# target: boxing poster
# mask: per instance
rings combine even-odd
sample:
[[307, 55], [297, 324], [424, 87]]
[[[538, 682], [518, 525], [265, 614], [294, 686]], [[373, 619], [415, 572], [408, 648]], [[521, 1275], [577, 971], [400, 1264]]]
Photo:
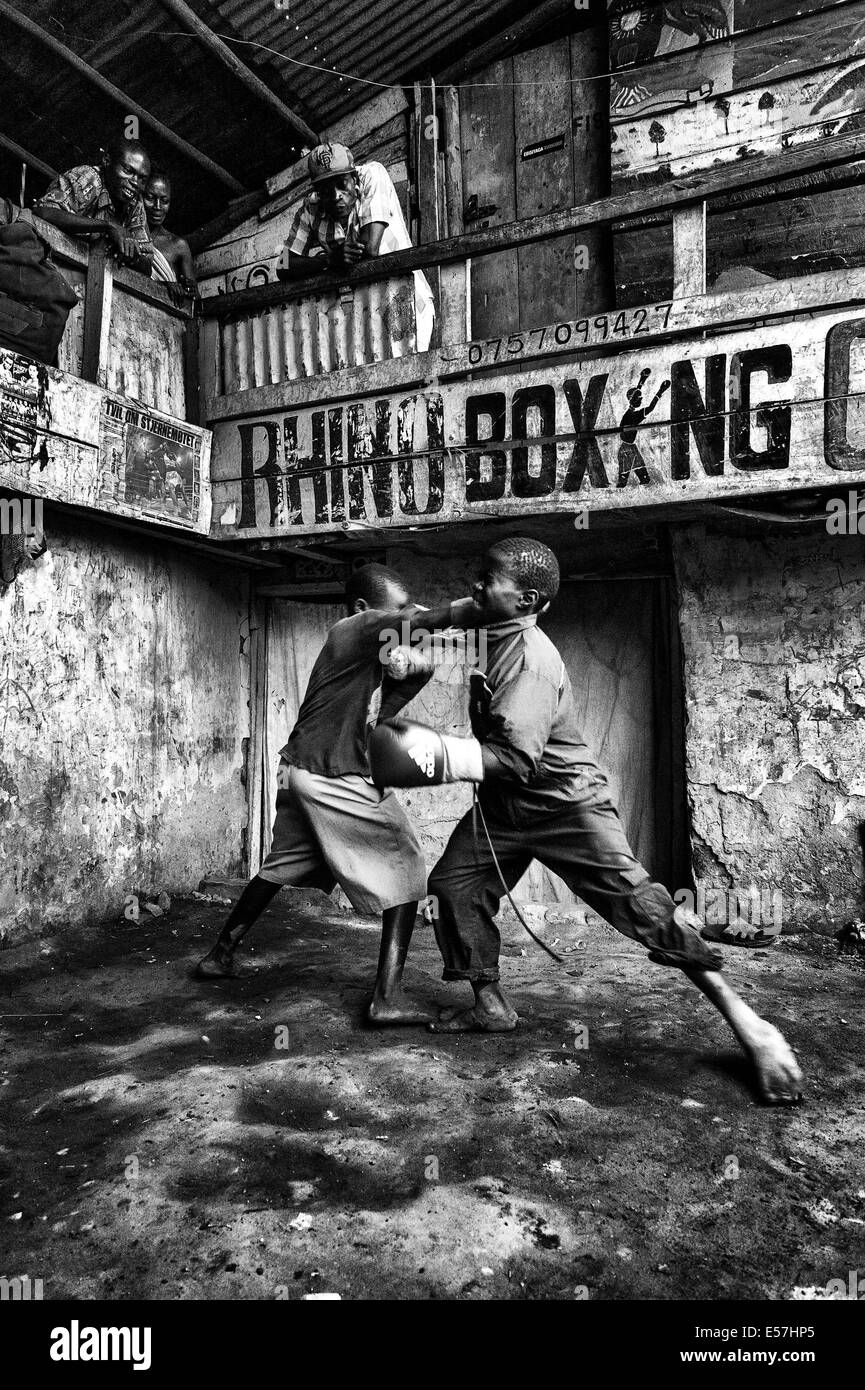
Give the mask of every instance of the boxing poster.
[[104, 403], [101, 427], [100, 454], [101, 479], [100, 498], [105, 503], [123, 503], [126, 507], [149, 517], [183, 525], [194, 526], [198, 518], [201, 494], [201, 433], [120, 400], [107, 398]]

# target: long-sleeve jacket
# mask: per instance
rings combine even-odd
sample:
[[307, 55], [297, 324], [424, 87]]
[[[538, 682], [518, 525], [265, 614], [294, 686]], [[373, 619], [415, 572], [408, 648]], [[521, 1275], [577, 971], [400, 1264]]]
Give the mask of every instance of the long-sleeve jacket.
[[562, 659], [553, 642], [538, 628], [535, 614], [486, 628], [486, 673], [473, 673], [470, 712], [473, 732], [506, 769], [503, 778], [484, 783], [484, 799], [498, 799], [511, 793], [552, 810], [594, 796], [609, 785], [578, 725], [572, 686]]

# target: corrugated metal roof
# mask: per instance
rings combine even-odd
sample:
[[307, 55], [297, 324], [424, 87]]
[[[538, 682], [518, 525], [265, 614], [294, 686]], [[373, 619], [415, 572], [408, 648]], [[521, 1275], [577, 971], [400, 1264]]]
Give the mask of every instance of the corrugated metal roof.
[[468, 40], [470, 36], [494, 32], [525, 8], [507, 0], [386, 0], [358, 4], [355, 0], [290, 0], [278, 8], [273, 0], [209, 0], [208, 7], [230, 23], [241, 37], [277, 51], [282, 58], [253, 49], [247, 61], [256, 64], [266, 58], [283, 75], [290, 86], [319, 116], [319, 124], [326, 126], [382, 89], [372, 84], [398, 84], [420, 74], [432, 73], [440, 56]]
[[[256, 75], [315, 130], [322, 130], [390, 85], [404, 84], [435, 71], [526, 11], [520, 0], [372, 0], [367, 4], [344, 0], [191, 0], [192, 8]], [[201, 44], [159, 0], [9, 0], [18, 9], [251, 190], [298, 157], [303, 142]], [[5, 18], [0, 18], [0, 72], [4, 93], [1, 130], [56, 169], [95, 159], [104, 137], [121, 129], [123, 109], [50, 50]], [[199, 225], [220, 211], [230, 194], [217, 179], [149, 131], [141, 130], [155, 158], [175, 173], [174, 225], [182, 230]], [[0, 191], [14, 194], [17, 171], [12, 155], [0, 155]], [[33, 174], [32, 191], [40, 192], [45, 178]]]

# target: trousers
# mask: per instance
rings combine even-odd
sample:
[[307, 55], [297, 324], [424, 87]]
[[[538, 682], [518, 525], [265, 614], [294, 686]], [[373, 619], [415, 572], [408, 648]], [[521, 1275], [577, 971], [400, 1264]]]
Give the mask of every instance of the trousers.
[[[605, 792], [601, 800], [564, 804], [561, 812], [526, 810], [521, 814], [504, 815], [500, 797], [495, 810], [484, 806], [484, 815], [505, 883], [512, 890], [534, 858], [558, 875], [583, 901], [622, 934], [648, 948], [651, 961], [668, 966], [718, 970], [722, 962], [721, 953], [703, 940], [698, 930], [676, 919], [676, 905], [666, 887], [652, 880], [631, 850], [615, 808]], [[435, 932], [444, 963], [443, 979], [486, 983], [499, 979], [500, 935], [495, 920], [504, 891], [479, 817], [475, 836], [471, 810], [456, 827], [428, 882], [428, 892], [436, 899]]]

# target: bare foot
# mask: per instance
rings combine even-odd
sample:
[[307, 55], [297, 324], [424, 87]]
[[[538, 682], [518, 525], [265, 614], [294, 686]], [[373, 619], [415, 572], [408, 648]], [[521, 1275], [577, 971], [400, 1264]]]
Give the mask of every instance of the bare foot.
[[473, 1032], [494, 1033], [511, 1032], [515, 1030], [518, 1020], [518, 1014], [509, 1005], [502, 1008], [486, 1008], [477, 1001], [472, 1008], [458, 1011], [452, 1009], [442, 1010], [438, 1020], [430, 1024], [430, 1031], [437, 1033], [454, 1033]]
[[367, 1008], [366, 1017], [367, 1024], [374, 1027], [395, 1026], [417, 1026], [430, 1023], [437, 1016], [431, 1007], [415, 1002], [402, 992], [385, 999], [375, 995]]
[[194, 977], [198, 979], [212, 979], [231, 978], [235, 977], [240, 973], [232, 952], [222, 951], [214, 947], [197, 965], [194, 972]]
[[762, 1020], [762, 1027], [753, 1040], [743, 1045], [755, 1068], [759, 1091], [764, 1101], [769, 1104], [791, 1105], [801, 1102], [803, 1078], [794, 1053], [778, 1029]]

